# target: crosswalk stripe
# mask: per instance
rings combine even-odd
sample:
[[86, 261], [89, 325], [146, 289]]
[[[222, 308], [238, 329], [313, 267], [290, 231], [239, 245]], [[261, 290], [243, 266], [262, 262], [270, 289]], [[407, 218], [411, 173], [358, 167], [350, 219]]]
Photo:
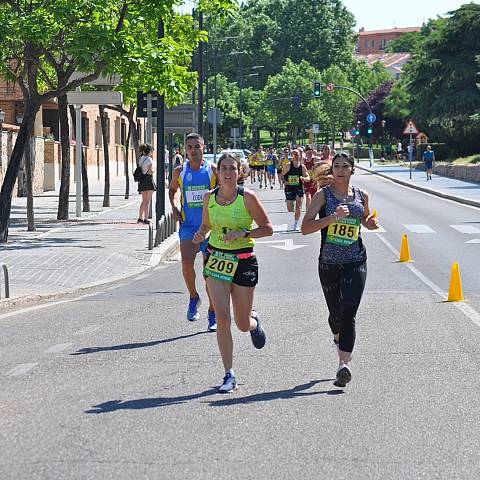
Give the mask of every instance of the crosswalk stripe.
[[415, 224], [404, 224], [404, 227], [413, 233], [429, 234], [433, 234], [437, 233], [436, 231], [429, 227], [430, 226], [419, 224], [421, 225]]
[[472, 225], [468, 225], [462, 224], [464, 225], [450, 225], [450, 227], [451, 227], [463, 234], [480, 234], [480, 228], [476, 227]]
[[20, 364], [8, 372], [7, 373], [6, 375], [11, 377], [24, 375], [34, 368], [34, 367], [38, 365], [38, 363], [26, 363], [24, 364]]

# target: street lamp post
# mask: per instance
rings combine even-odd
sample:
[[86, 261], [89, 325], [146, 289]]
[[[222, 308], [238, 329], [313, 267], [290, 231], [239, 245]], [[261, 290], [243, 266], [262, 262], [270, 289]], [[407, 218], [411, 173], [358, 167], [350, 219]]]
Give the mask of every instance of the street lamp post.
[[381, 155], [383, 161], [385, 158], [385, 147], [384, 136], [386, 121], [384, 120], [381, 121], [382, 133], [382, 146]]
[[[243, 149], [243, 79], [249, 77], [258, 77], [260, 73], [252, 73], [248, 74], [239, 76], [239, 87], [240, 91], [239, 100], [239, 122], [240, 148]], [[243, 70], [256, 70], [264, 68], [264, 65], [254, 65]]]

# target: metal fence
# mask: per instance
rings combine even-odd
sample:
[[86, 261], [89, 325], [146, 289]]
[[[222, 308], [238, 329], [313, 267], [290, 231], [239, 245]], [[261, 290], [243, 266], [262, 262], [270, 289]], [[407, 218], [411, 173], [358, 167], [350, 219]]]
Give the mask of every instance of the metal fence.
[[154, 231], [152, 223], [149, 226], [148, 249], [151, 250], [173, 234], [176, 230], [177, 225], [173, 217], [173, 213], [169, 212], [161, 217], [158, 223], [155, 236], [154, 235]]
[[[10, 294], [9, 279], [8, 269], [6, 265], [2, 263], [0, 266], [2, 268], [4, 277], [4, 282], [5, 298], [10, 298]], [[1, 297], [1, 287], [0, 289], [0, 299]]]

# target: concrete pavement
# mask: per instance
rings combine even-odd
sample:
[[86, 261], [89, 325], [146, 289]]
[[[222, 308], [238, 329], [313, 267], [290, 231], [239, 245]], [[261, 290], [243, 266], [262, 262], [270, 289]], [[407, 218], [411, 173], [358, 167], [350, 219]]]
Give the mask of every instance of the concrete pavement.
[[111, 207], [103, 208], [103, 183], [93, 181], [90, 186], [90, 202], [91, 212], [83, 213], [81, 218], [75, 218], [75, 190], [70, 193], [70, 220], [65, 222], [56, 221], [58, 192], [48, 192], [34, 197], [34, 210], [37, 232], [26, 232], [26, 198], [13, 199], [10, 234], [8, 243], [0, 246], [0, 262], [7, 265], [10, 278], [10, 299], [4, 299], [3, 276], [0, 280], [2, 287], [0, 305], [3, 309], [35, 300], [41, 300], [130, 277], [156, 265], [175, 250], [178, 242], [176, 234], [154, 250], [148, 250], [148, 226], [136, 223], [140, 199], [133, 181], [130, 185], [131, 193], [129, 199], [125, 199], [125, 179], [114, 179], [111, 186]]

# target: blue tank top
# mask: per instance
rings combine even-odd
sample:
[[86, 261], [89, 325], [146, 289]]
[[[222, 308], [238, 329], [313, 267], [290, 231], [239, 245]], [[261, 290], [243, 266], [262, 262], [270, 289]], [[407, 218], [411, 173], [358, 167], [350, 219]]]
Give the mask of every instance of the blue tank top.
[[179, 176], [178, 182], [180, 187], [181, 197], [181, 212], [183, 221], [181, 225], [199, 227], [202, 222], [203, 197], [207, 192], [215, 187], [216, 181], [216, 177], [212, 170], [211, 163], [203, 163], [198, 170], [193, 170], [190, 166], [190, 162], [186, 161]]
[[345, 204], [349, 207], [350, 215], [344, 219], [321, 230], [321, 247], [319, 259], [321, 263], [334, 264], [342, 264], [366, 261], [366, 251], [361, 238], [360, 229], [361, 222], [364, 216], [364, 200], [360, 189], [353, 187], [353, 201], [348, 203], [342, 202], [335, 197], [329, 186], [323, 188], [325, 196], [325, 205], [319, 213], [321, 218], [327, 216], [334, 214], [338, 205]]

